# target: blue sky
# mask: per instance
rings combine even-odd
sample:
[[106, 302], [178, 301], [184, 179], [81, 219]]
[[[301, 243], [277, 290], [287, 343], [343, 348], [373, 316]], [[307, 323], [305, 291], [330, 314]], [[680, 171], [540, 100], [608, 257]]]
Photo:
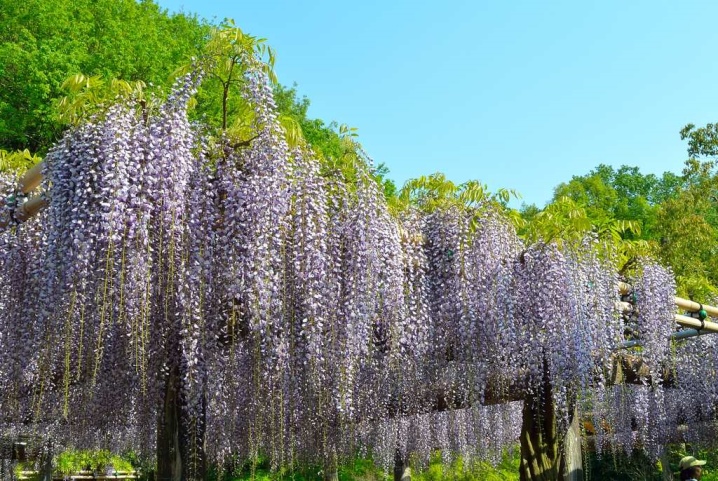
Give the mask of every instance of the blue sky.
[[718, 120], [717, 74], [718, 2], [676, 1], [459, 1], [328, 1], [272, 0], [236, 1], [159, 0], [160, 6], [210, 19], [232, 18], [248, 33], [266, 38], [277, 53], [276, 72], [282, 84], [298, 83], [298, 92], [311, 100], [309, 116], [357, 127], [360, 141], [376, 162], [385, 162], [399, 187], [409, 178], [440, 171], [457, 183], [477, 178], [494, 190], [500, 187], [516, 189], [526, 202], [544, 206], [557, 184], [586, 173], [600, 163], [639, 166], [644, 173], [680, 172], [687, 154], [678, 132], [688, 122], [700, 125]]

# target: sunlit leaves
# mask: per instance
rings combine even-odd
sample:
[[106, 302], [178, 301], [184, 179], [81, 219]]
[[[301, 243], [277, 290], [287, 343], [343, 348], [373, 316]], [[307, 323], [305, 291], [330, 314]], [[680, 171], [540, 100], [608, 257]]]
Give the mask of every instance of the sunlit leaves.
[[578, 252], [583, 249], [583, 241], [588, 236], [594, 236], [598, 241], [597, 247], [607, 258], [612, 259], [617, 268], [621, 269], [638, 256], [643, 255], [648, 255], [654, 251], [654, 246], [645, 240], [632, 240], [628, 238], [627, 233], [639, 235], [642, 231], [639, 222], [609, 218], [600, 221], [590, 218], [586, 209], [569, 197], [562, 197], [549, 204], [545, 209], [531, 216], [530, 220], [522, 225], [520, 232], [530, 242], [538, 242], [555, 243], [564, 248]]
[[471, 180], [458, 185], [446, 178], [444, 174], [438, 172], [427, 176], [423, 176], [408, 180], [399, 193], [398, 200], [405, 207], [411, 205], [427, 213], [453, 206], [463, 209], [481, 210], [488, 208], [498, 208], [503, 211], [511, 197], [518, 197], [514, 191], [502, 188], [491, 194], [488, 190], [487, 186], [475, 180]]
[[61, 123], [75, 125], [88, 119], [90, 115], [101, 111], [121, 99], [136, 102], [146, 110], [147, 104], [145, 93], [146, 84], [142, 81], [129, 81], [118, 79], [112, 79], [108, 82], [98, 75], [94, 76], [88, 76], [81, 74], [77, 74], [68, 78], [62, 85], [62, 89], [66, 91], [67, 95], [61, 98], [57, 103], [58, 116]]
[[194, 69], [199, 65], [207, 74], [208, 79], [203, 85], [198, 95], [199, 114], [204, 117], [203, 121], [218, 125], [234, 141], [246, 141], [250, 136], [254, 128], [253, 124], [256, 120], [253, 115], [253, 111], [246, 98], [242, 95], [247, 67], [258, 69], [273, 83], [277, 83], [274, 69], [275, 55], [273, 49], [267, 45], [266, 40], [247, 34], [234, 24], [234, 20], [226, 20], [223, 24], [212, 29], [209, 39], [204, 45], [201, 55], [178, 69], [176, 74], [181, 75]]
[[18, 174], [23, 173], [33, 166], [41, 161], [41, 157], [36, 154], [33, 154], [27, 149], [20, 151], [8, 151], [0, 149], [0, 172], [7, 173], [13, 173]]
[[700, 156], [704, 156], [715, 157], [718, 152], [718, 124], [709, 123], [705, 126], [696, 128], [695, 124], [689, 123], [680, 132], [681, 140], [688, 139], [688, 153], [691, 158], [696, 158]]

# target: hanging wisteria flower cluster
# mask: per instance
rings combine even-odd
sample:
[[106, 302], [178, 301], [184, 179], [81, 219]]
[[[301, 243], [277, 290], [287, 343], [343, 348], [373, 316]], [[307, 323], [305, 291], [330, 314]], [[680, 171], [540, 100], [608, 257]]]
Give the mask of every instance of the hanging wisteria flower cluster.
[[641, 385], [613, 385], [594, 390], [595, 398], [588, 403], [595, 431], [595, 447], [600, 452], [605, 449], [620, 450], [628, 453], [638, 445], [656, 460], [660, 456], [663, 448], [667, 443], [704, 441], [715, 437], [715, 427], [711, 421], [715, 416], [718, 358], [714, 355], [716, 348], [714, 336], [702, 336], [684, 340], [670, 340], [675, 329], [674, 282], [672, 274], [669, 270], [648, 261], [643, 263], [636, 277], [631, 279], [632, 291], [626, 296], [633, 305], [625, 325], [625, 333], [634, 341], [639, 341], [640, 351], [630, 354], [639, 357], [644, 370]]
[[[607, 370], [614, 349], [623, 339], [623, 320], [615, 308], [618, 278], [608, 261], [592, 253], [595, 240], [589, 238], [578, 252], [562, 251], [552, 244], [523, 245], [508, 220], [491, 206], [441, 208], [428, 215], [412, 209], [399, 218], [392, 215], [368, 169], [359, 167], [355, 178], [324, 174], [310, 148], [290, 149], [279, 126], [271, 89], [260, 69], [248, 67], [245, 96], [254, 109], [256, 136], [246, 145], [208, 139], [202, 126], [187, 121], [187, 104], [202, 76], [194, 74], [182, 78], [158, 112], [148, 117], [128, 104], [117, 104], [66, 135], [47, 156], [44, 188], [50, 207], [37, 220], [0, 232], [0, 424], [4, 430], [31, 426], [61, 445], [131, 447], [151, 457], [175, 421], [190, 474], [208, 458], [269, 456], [275, 466], [306, 462], [328, 463], [363, 449], [387, 465], [397, 453], [426, 459], [437, 446], [467, 456], [493, 460], [516, 441], [521, 420], [519, 400], [534, 395], [550, 382], [559, 419], [567, 422], [578, 400], [600, 414], [602, 406], [632, 407], [642, 440], [652, 439], [671, 401], [661, 390], [635, 395], [633, 403], [611, 391]], [[669, 355], [666, 337], [671, 328], [672, 284], [659, 267], [647, 265], [636, 288], [646, 360], [659, 367]], [[634, 440], [635, 425], [612, 418], [612, 427]], [[712, 415], [685, 408], [682, 417]], [[684, 354], [688, 360], [700, 355], [695, 349]]]

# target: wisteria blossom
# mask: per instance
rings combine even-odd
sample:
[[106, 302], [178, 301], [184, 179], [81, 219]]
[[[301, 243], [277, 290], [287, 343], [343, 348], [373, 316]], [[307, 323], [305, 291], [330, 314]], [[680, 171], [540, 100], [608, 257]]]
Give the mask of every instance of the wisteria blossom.
[[[597, 443], [628, 448], [638, 443], [656, 451], [680, 423], [711, 419], [717, 395], [715, 345], [709, 338], [671, 348], [674, 285], [669, 272], [648, 261], [634, 280], [636, 326], [628, 326], [616, 308], [619, 278], [609, 261], [593, 253], [596, 240], [588, 237], [578, 253], [550, 244], [524, 245], [507, 218], [493, 206], [439, 208], [428, 214], [411, 208], [399, 215], [391, 213], [365, 161], [354, 173], [326, 173], [309, 146], [290, 148], [279, 122], [270, 86], [260, 68], [247, 67], [245, 97], [254, 110], [256, 135], [245, 145], [234, 145], [221, 134], [210, 139], [206, 128], [188, 121], [187, 105], [203, 76], [194, 73], [180, 79], [164, 104], [148, 117], [128, 102], [115, 105], [65, 135], [47, 155], [43, 188], [50, 207], [34, 220], [0, 231], [0, 424], [6, 431], [42, 433], [57, 446], [129, 448], [151, 458], [163, 449], [168, 429], [177, 429], [189, 478], [198, 476], [207, 460], [267, 456], [275, 467], [305, 463], [330, 463], [362, 451], [388, 467], [397, 456], [427, 461], [435, 447], [468, 458], [495, 460], [518, 441], [523, 403], [550, 384], [559, 425], [565, 428], [575, 411], [595, 419]], [[609, 369], [627, 326], [643, 341], [641, 355], [652, 368], [648, 386], [612, 386]], [[682, 382], [699, 378], [704, 404], [686, 406]], [[671, 392], [662, 382], [663, 366], [674, 361], [678, 388]], [[2, 187], [10, 193], [12, 180], [2, 178]]]

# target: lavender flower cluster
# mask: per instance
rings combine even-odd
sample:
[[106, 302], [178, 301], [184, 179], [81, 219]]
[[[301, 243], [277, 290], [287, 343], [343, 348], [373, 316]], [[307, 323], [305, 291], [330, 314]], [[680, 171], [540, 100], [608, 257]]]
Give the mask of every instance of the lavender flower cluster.
[[[426, 460], [435, 447], [481, 459], [495, 459], [517, 440], [521, 420], [519, 404], [506, 402], [519, 390], [531, 397], [550, 381], [560, 419], [566, 422], [578, 398], [596, 413], [634, 409], [642, 440], [652, 439], [672, 400], [661, 391], [636, 391], [632, 405], [607, 386], [605, 367], [623, 334], [622, 320], [614, 306], [619, 278], [607, 261], [593, 254], [596, 240], [588, 239], [580, 252], [560, 251], [554, 244], [524, 246], [508, 220], [489, 207], [449, 208], [426, 214], [411, 210], [399, 220], [391, 214], [368, 169], [359, 165], [353, 178], [324, 174], [311, 148], [290, 149], [279, 124], [270, 86], [259, 68], [247, 68], [245, 96], [255, 110], [256, 136], [248, 146], [236, 146], [225, 138], [211, 139], [187, 118], [187, 104], [202, 75], [183, 77], [158, 113], [148, 118], [130, 104], [119, 104], [67, 134], [47, 156], [44, 188], [51, 202], [47, 212], [31, 222], [0, 233], [0, 408], [3, 430], [33, 426], [62, 446], [131, 448], [151, 457], [156, 446], [156, 429], [170, 387], [177, 385], [186, 451], [201, 450], [211, 459], [268, 455], [275, 466], [330, 461], [363, 449], [388, 465], [397, 451]], [[671, 327], [672, 284], [663, 270], [647, 264], [637, 291], [642, 319], [646, 361], [659, 366], [669, 356], [665, 337]], [[614, 427], [635, 442], [632, 426], [614, 418]], [[686, 359], [695, 359], [701, 352], [686, 350]]]
[[640, 352], [632, 353], [641, 357], [649, 372], [643, 380], [644, 386], [609, 386], [595, 391], [596, 400], [589, 406], [595, 428], [597, 450], [622, 450], [628, 454], [637, 444], [656, 460], [661, 454], [664, 446], [669, 443], [706, 441], [715, 437], [712, 421], [715, 417], [715, 404], [718, 392], [716, 342], [712, 335], [683, 340], [669, 340], [676, 326], [674, 319], [675, 312], [674, 299], [675, 285], [671, 271], [650, 261], [644, 261], [637, 276], [630, 281], [634, 289], [629, 297], [633, 299], [634, 307], [626, 327], [631, 337], [641, 342]]

